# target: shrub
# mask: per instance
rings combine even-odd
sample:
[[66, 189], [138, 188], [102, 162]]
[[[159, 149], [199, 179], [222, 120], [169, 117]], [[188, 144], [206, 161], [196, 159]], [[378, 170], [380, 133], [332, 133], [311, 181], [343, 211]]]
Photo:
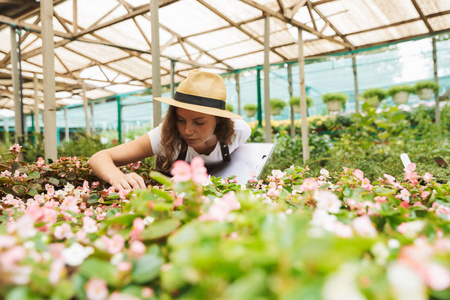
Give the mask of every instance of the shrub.
[[281, 99], [277, 98], [273, 98], [271, 99], [270, 100], [270, 105], [272, 109], [277, 108], [284, 109], [282, 108], [286, 107], [287, 103]]
[[232, 104], [228, 103], [226, 103], [226, 110], [230, 111], [231, 112], [235, 111], [234, 110], [234, 106]]
[[[289, 101], [289, 104], [290, 106], [299, 105], [300, 101], [300, 97], [291, 97]], [[311, 107], [312, 106], [314, 101], [313, 98], [307, 95], [306, 97], [307, 107]]]
[[414, 85], [415, 91], [416, 94], [418, 90], [425, 89], [425, 88], [432, 89], [436, 94], [439, 90], [439, 85], [437, 82], [429, 80], [430, 81], [420, 81], [418, 82]]
[[386, 91], [380, 88], [369, 88], [371, 89], [366, 89], [361, 95], [362, 98], [366, 99], [377, 96], [379, 101], [380, 101], [384, 100], [387, 96]]
[[396, 93], [404, 91], [404, 92], [413, 93], [415, 92], [415, 88], [411, 86], [407, 85], [396, 85], [398, 86], [393, 86], [388, 89], [387, 92], [388, 95], [391, 96], [395, 95]]
[[349, 97], [347, 94], [341, 93], [327, 93], [322, 95], [322, 99], [324, 103], [326, 103], [332, 101], [341, 101], [342, 104], [345, 104]]
[[243, 107], [244, 110], [252, 111], [256, 111], [257, 109], [257, 105], [255, 104], [247, 103], [249, 104], [245, 104]]

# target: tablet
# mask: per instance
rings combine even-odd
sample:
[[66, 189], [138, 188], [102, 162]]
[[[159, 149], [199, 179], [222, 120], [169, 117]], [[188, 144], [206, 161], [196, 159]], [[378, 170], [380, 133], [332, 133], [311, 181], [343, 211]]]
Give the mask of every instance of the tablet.
[[226, 178], [235, 174], [238, 184], [246, 184], [251, 177], [252, 173], [256, 174], [257, 179], [261, 174], [263, 169], [272, 154], [274, 147], [274, 143], [245, 143], [230, 154], [231, 161], [218, 166], [209, 172], [210, 176]]

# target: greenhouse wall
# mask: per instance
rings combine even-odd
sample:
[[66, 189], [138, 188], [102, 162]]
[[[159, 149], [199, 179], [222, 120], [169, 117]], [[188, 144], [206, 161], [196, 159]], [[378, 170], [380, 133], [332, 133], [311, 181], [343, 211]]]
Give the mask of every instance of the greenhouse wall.
[[[433, 80], [432, 40], [428, 38], [390, 46], [371, 51], [361, 52], [356, 55], [357, 73], [360, 94], [368, 88], [379, 87], [385, 89], [398, 84], [412, 84], [421, 80]], [[321, 61], [306, 61], [305, 69], [307, 92], [314, 100], [314, 105], [308, 109], [308, 115], [324, 115], [328, 113], [326, 106], [321, 99], [321, 95], [330, 92], [340, 92], [350, 95], [345, 107], [345, 113], [355, 112], [354, 81], [351, 56], [333, 56], [325, 58]], [[120, 95], [122, 110], [122, 130], [125, 140], [131, 139], [144, 133], [151, 128], [153, 112], [152, 107], [152, 96], [146, 91], [132, 94]], [[110, 139], [118, 139], [118, 112], [117, 97], [94, 101], [94, 126], [97, 131], [101, 131]], [[450, 40], [437, 41], [437, 55], [438, 73], [440, 88], [439, 95], [444, 94], [450, 87]], [[270, 98], [280, 98], [288, 102], [290, 97], [288, 79], [287, 64], [270, 67]], [[256, 69], [240, 71], [241, 107], [248, 103], [257, 103], [257, 94]], [[84, 107], [81, 105], [68, 107], [68, 125], [71, 131], [84, 128], [85, 124]], [[224, 76], [227, 88], [228, 97], [227, 102], [233, 105], [237, 114], [238, 104], [235, 79], [232, 73]], [[299, 73], [298, 66], [295, 62], [292, 66], [293, 96], [300, 96]], [[57, 126], [60, 132], [65, 132], [66, 121], [63, 109], [58, 109], [57, 114]], [[14, 131], [14, 118], [0, 120], [0, 130]], [[285, 120], [290, 118], [290, 109], [288, 105], [279, 116], [272, 116], [273, 120]], [[416, 95], [410, 95], [408, 105], [413, 106], [419, 104], [420, 100]], [[27, 130], [32, 131], [32, 117], [27, 115], [26, 124]], [[264, 102], [264, 75], [261, 69], [261, 95]], [[389, 98], [382, 103], [389, 106], [394, 105], [393, 101]], [[167, 105], [163, 104], [163, 115], [167, 109]], [[255, 117], [245, 119], [247, 121], [255, 121]], [[299, 119], [300, 115], [295, 113], [295, 119]], [[168, 92], [161, 96], [170, 97]], [[41, 113], [40, 125], [43, 124]], [[431, 98], [428, 102], [435, 101]]]

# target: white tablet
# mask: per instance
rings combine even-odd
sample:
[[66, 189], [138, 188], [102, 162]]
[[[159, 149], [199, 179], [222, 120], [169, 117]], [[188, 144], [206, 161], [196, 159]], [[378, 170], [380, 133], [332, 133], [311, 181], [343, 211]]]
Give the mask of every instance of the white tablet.
[[218, 166], [209, 172], [210, 176], [226, 178], [235, 174], [238, 184], [246, 184], [251, 177], [253, 172], [258, 179], [265, 165], [272, 154], [274, 147], [274, 143], [246, 143], [238, 148], [230, 155], [231, 161]]

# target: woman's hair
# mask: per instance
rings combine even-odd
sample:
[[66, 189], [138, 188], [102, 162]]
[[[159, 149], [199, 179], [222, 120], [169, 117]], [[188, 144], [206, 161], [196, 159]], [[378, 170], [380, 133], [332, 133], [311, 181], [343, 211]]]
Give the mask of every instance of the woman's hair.
[[[185, 151], [187, 148], [187, 144], [182, 138], [177, 127], [177, 108], [174, 106], [169, 106], [168, 111], [163, 121], [161, 136], [161, 150], [156, 159], [156, 168], [165, 173], [169, 172], [175, 160], [174, 155], [178, 150]], [[228, 118], [216, 117], [216, 127], [214, 132], [219, 142], [224, 142], [229, 145], [231, 144], [235, 136], [234, 128], [234, 124], [232, 120]]]

